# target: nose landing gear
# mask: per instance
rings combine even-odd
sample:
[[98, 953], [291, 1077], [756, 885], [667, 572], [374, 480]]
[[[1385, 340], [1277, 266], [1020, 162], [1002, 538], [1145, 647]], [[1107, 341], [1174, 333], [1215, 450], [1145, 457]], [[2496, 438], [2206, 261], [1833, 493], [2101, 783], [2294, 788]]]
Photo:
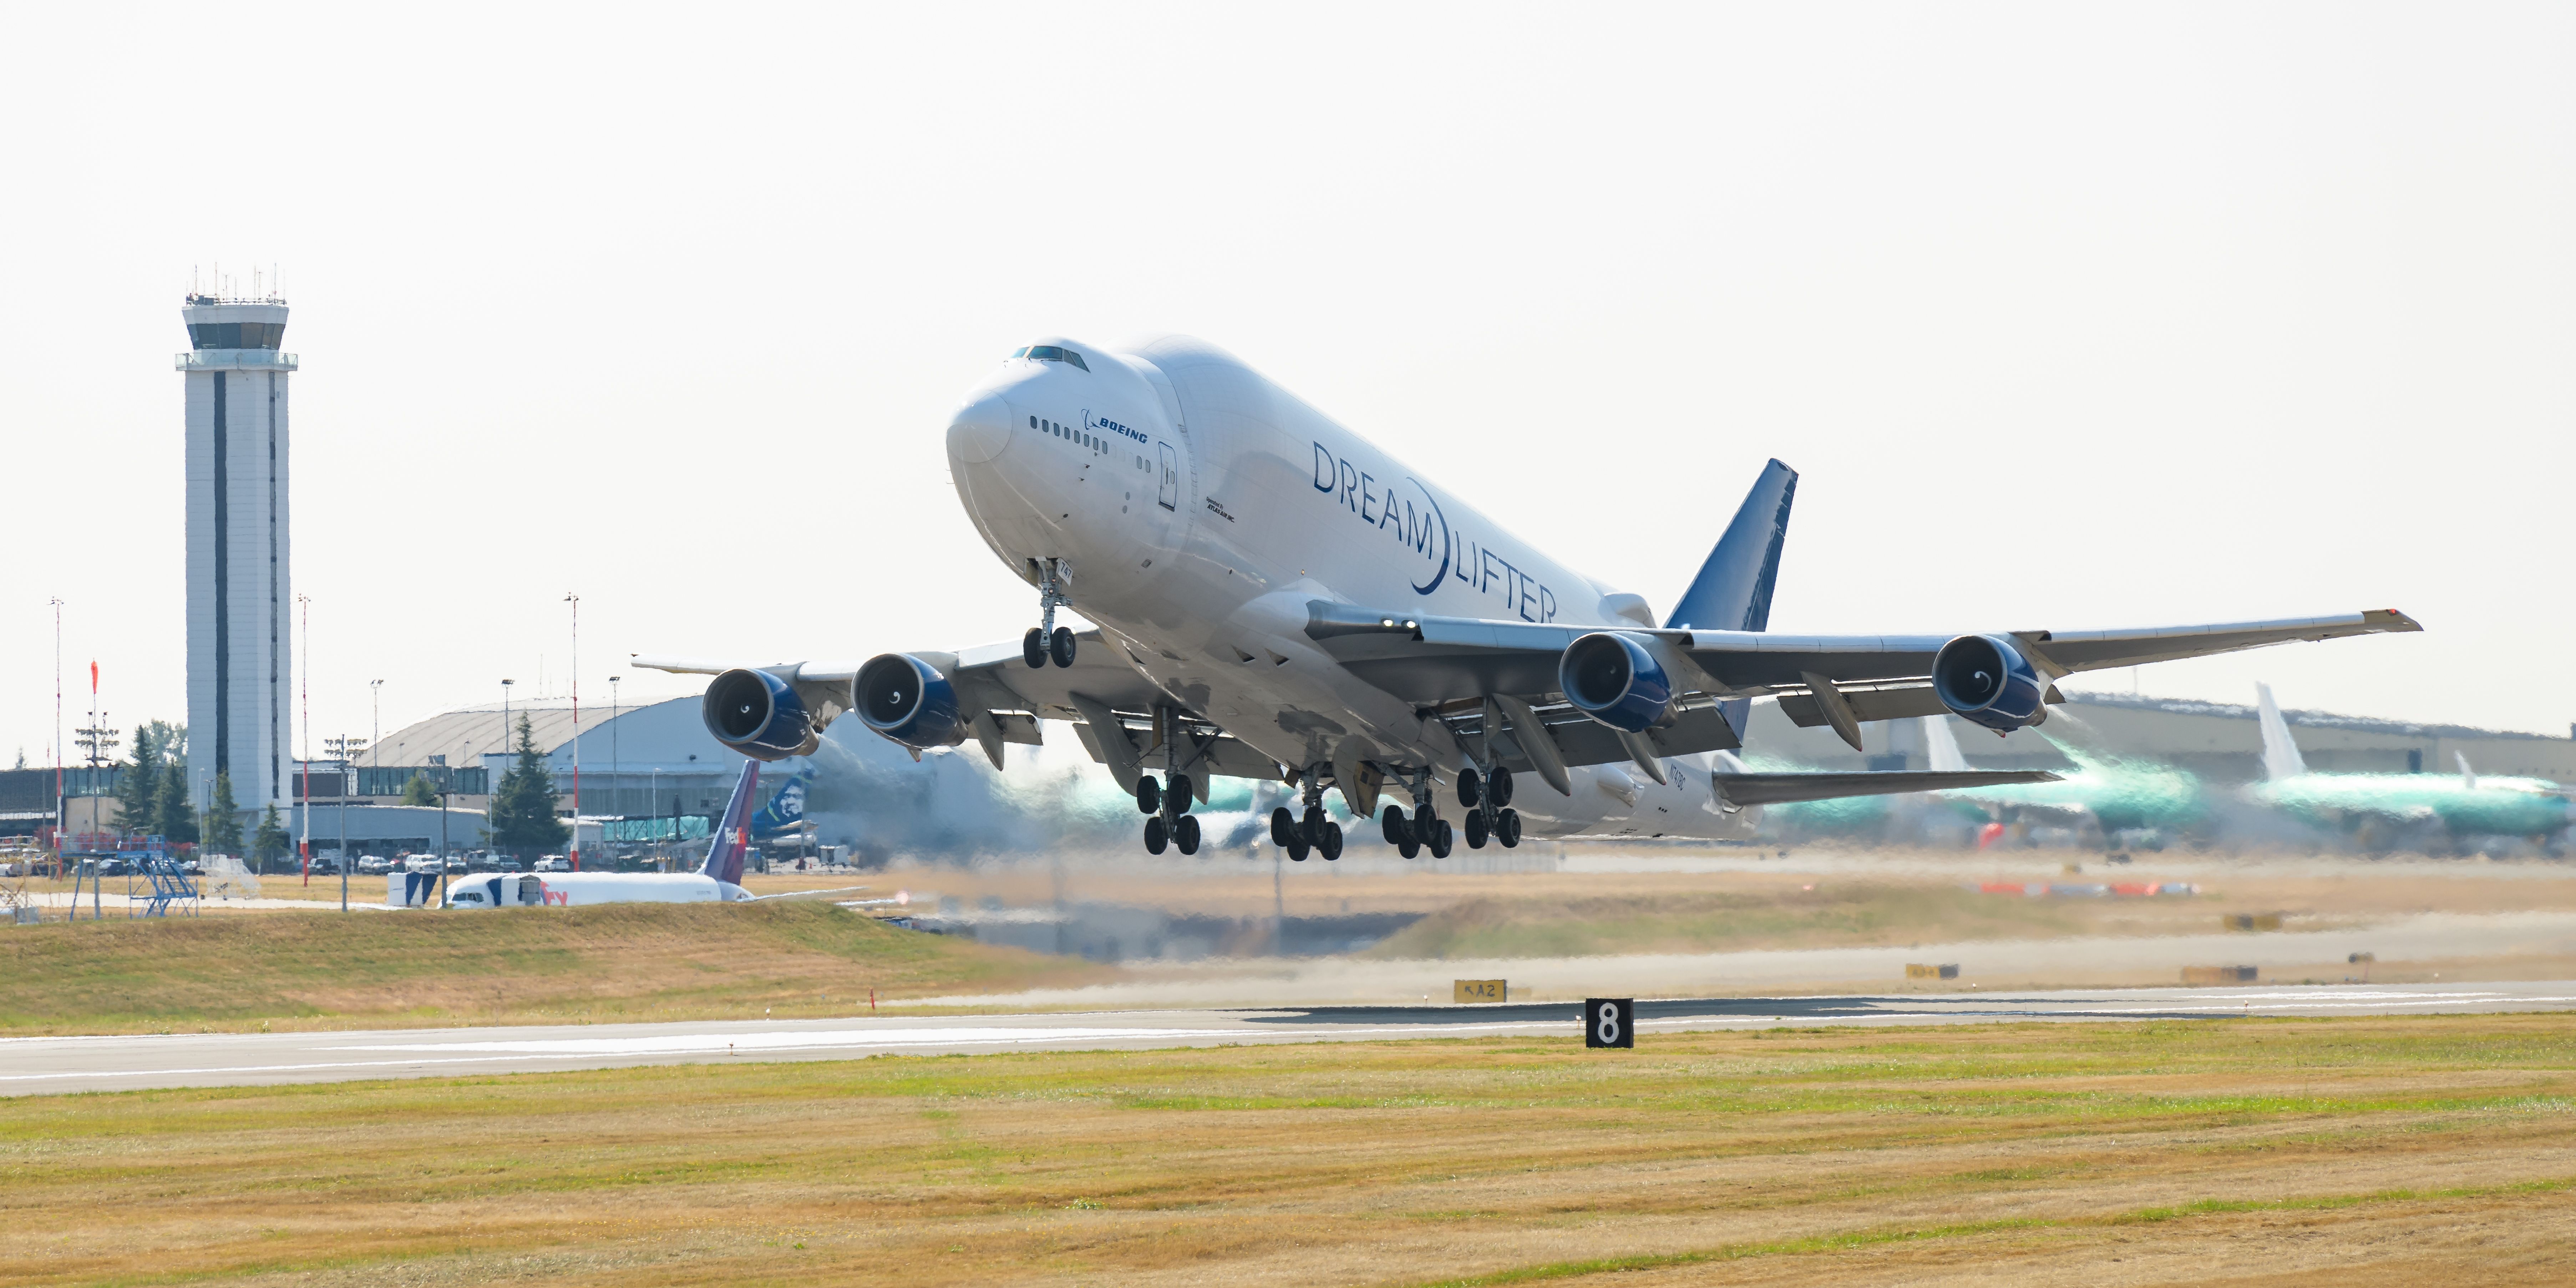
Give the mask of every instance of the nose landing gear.
[[1023, 639], [1023, 661], [1032, 669], [1042, 668], [1050, 659], [1060, 668], [1070, 668], [1076, 657], [1076, 642], [1071, 629], [1054, 625], [1056, 608], [1069, 605], [1066, 591], [1072, 576], [1068, 561], [1050, 558], [1040, 566], [1041, 624], [1026, 632]]

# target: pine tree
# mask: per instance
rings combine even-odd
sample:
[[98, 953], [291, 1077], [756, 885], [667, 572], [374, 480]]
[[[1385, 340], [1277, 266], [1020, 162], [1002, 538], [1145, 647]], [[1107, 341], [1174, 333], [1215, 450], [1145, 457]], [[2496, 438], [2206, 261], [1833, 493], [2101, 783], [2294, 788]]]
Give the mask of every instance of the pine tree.
[[406, 806], [438, 806], [439, 800], [436, 788], [425, 773], [416, 773], [405, 785], [399, 803]]
[[172, 845], [196, 842], [199, 838], [199, 821], [191, 797], [183, 763], [174, 760], [165, 762], [161, 772], [161, 784], [156, 793], [154, 833], [161, 835]]
[[133, 761], [121, 768], [116, 794], [119, 804], [117, 826], [131, 832], [149, 832], [157, 822], [157, 798], [161, 784], [159, 751], [153, 740], [149, 725], [136, 729], [132, 745]]
[[[240, 820], [228, 773], [218, 773], [214, 783], [210, 805], [203, 819], [203, 846], [210, 852], [236, 855], [240, 853], [243, 840]], [[273, 805], [270, 817], [274, 817]]]
[[[267, 805], [251, 839], [253, 851], [263, 865], [288, 851], [292, 839], [283, 825], [275, 803], [271, 802]], [[229, 790], [229, 784], [218, 780], [222, 790]]]
[[495, 845], [522, 855], [559, 848], [569, 839], [569, 830], [555, 812], [557, 796], [551, 773], [533, 743], [532, 724], [523, 714], [518, 724], [517, 762], [503, 777], [493, 793], [488, 816]]

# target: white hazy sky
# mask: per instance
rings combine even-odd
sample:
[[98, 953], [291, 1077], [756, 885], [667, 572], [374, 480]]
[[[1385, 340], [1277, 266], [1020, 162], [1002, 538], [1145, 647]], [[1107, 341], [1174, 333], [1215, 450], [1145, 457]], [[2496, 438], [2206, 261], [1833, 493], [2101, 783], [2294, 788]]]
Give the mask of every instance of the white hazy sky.
[[2259, 676], [2290, 705], [2565, 733], [2576, 709], [2566, 487], [2576, 396], [2576, 7], [2221, 4], [2200, 6], [942, 6], [714, 9], [17, 7], [0, 50], [0, 244], [10, 255], [0, 333], [17, 374], [0, 406], [18, 554], [0, 569], [0, 749], [42, 764], [52, 731], [50, 596], [64, 597], [66, 672], [101, 661], [113, 723], [185, 718], [179, 300], [192, 275], [280, 264], [293, 306], [295, 581], [310, 596], [313, 733], [367, 732], [369, 679], [383, 678], [383, 725], [568, 678], [566, 591], [582, 594], [584, 700], [636, 649], [783, 659], [1013, 638], [1034, 599], [975, 539], [946, 480], [941, 427], [957, 393], [1031, 336], [1190, 332], [1221, 344], [1578, 567], [1668, 607], [1766, 456], [1804, 472], [1773, 625], [1789, 629], [2064, 629], [2404, 607], [2428, 632], [2147, 669], [2144, 692], [2245, 701]]

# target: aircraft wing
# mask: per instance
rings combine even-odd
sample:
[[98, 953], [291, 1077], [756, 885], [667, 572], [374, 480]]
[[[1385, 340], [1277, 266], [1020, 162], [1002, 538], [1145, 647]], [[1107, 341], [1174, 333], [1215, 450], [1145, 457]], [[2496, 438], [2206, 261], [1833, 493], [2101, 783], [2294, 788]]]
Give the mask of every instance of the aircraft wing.
[[1739, 806], [1787, 803], [1867, 795], [1894, 794], [2061, 781], [2057, 774], [2041, 771], [1878, 771], [1868, 772], [1719, 773], [1712, 776], [1728, 803]]
[[[1075, 721], [1079, 738], [1094, 760], [1109, 765], [1122, 781], [1132, 783], [1148, 764], [1161, 770], [1163, 733], [1181, 743], [1180, 769], [1193, 777], [1202, 800], [1210, 774], [1277, 781], [1284, 771], [1276, 762], [1194, 716], [1166, 715], [1159, 733], [1154, 713], [1173, 701], [1139, 671], [1139, 664], [1094, 629], [1078, 633], [1075, 665], [1028, 668], [1017, 640], [974, 647], [951, 654], [919, 652], [949, 678], [964, 712], [975, 713], [973, 736], [997, 769], [1004, 763], [1004, 744], [1040, 745], [1039, 719]], [[851, 688], [862, 662], [807, 662], [763, 666], [706, 659], [634, 655], [634, 666], [680, 673], [714, 675], [740, 666], [769, 671], [797, 687], [811, 709], [841, 711], [853, 708]]]
[[[1556, 666], [1569, 644], [1600, 627], [1398, 614], [1313, 600], [1306, 634], [1353, 673], [1447, 723], [1462, 737], [1482, 737], [1491, 723], [1512, 768], [1545, 765], [1546, 747], [1533, 759], [1508, 729], [1516, 704], [1551, 736], [1565, 765], [1594, 764], [1739, 747], [1738, 724], [1725, 719], [1719, 704], [1760, 696], [1776, 696], [1784, 713], [1800, 726], [1832, 725], [1857, 747], [1857, 723], [1945, 713], [1930, 684], [1930, 668], [1947, 635], [1797, 635], [1775, 632], [1626, 627], [1616, 629], [1660, 638], [1680, 653], [1697, 673], [1672, 677], [1683, 691], [1673, 725], [1626, 738], [1562, 702]], [[2422, 629], [2410, 617], [2391, 609], [2338, 616], [2134, 630], [2063, 632], [2040, 630], [2004, 632], [2049, 680], [2076, 672], [2215, 654], [2292, 641]]]

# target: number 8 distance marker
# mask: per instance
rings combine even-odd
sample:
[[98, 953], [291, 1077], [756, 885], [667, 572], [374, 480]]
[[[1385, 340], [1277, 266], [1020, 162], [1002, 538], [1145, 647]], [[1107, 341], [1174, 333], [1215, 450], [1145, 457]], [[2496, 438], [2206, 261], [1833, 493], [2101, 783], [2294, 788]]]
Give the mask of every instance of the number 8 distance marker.
[[1593, 998], [1585, 1002], [1583, 1015], [1587, 1048], [1613, 1048], [1634, 1049], [1634, 999]]

